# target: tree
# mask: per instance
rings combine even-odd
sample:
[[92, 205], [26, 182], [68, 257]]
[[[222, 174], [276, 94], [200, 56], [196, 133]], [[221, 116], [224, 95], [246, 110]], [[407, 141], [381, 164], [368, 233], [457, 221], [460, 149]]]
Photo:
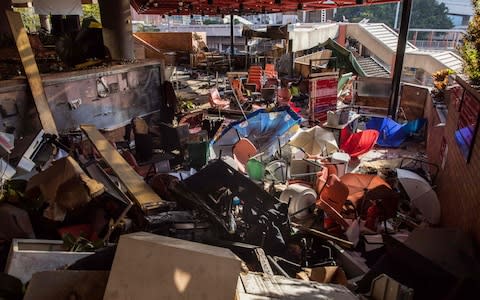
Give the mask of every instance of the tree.
[[83, 4], [82, 6], [83, 14], [84, 12], [83, 18], [92, 17], [93, 17], [99, 22], [101, 22], [100, 12], [99, 5], [97, 4]]
[[[447, 16], [448, 10], [444, 3], [439, 3], [435, 0], [413, 0], [410, 24], [410, 28], [422, 28], [447, 29], [454, 27], [451, 21]], [[370, 20], [373, 23], [384, 23], [393, 28], [395, 17], [397, 3], [390, 3], [388, 4], [343, 8], [338, 9], [336, 14], [335, 21], [343, 21], [343, 16], [351, 22], [358, 22], [365, 18]]]
[[480, 85], [480, 0], [472, 0], [474, 11], [474, 15], [468, 26], [467, 33], [463, 38], [464, 44], [460, 50], [461, 55], [465, 62], [464, 67], [464, 71], [469, 78], [473, 84]]

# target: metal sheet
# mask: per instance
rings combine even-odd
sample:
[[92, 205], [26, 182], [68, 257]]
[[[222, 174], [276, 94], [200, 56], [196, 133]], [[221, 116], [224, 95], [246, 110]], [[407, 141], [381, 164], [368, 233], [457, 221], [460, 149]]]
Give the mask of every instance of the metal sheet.
[[[49, 106], [53, 114], [59, 132], [65, 132], [72, 129], [78, 129], [80, 124], [94, 124], [97, 128], [105, 130], [113, 130], [125, 125], [135, 116], [144, 116], [159, 110], [162, 97], [161, 88], [161, 74], [163, 67], [159, 61], [149, 61], [138, 63], [64, 73], [42, 75], [42, 79]], [[4, 131], [7, 126], [16, 127], [15, 136], [18, 137], [37, 132], [41, 128], [37, 113], [27, 88], [26, 81], [18, 80], [11, 80], [7, 81], [0, 81], [0, 104], [6, 112], [0, 115], [0, 131]], [[109, 91], [105, 98], [99, 97], [97, 89], [97, 80], [103, 79], [107, 86]]]

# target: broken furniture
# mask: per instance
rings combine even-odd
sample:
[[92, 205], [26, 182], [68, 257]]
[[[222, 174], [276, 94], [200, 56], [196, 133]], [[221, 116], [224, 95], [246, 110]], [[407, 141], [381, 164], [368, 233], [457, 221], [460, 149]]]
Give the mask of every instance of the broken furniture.
[[222, 99], [219, 92], [217, 88], [210, 89], [209, 97], [208, 95], [209, 102], [212, 108], [225, 109], [229, 108], [230, 104], [230, 101]]
[[331, 58], [332, 51], [327, 49], [320, 51], [314, 53], [296, 58], [294, 63], [296, 72], [301, 74], [305, 78], [314, 77], [315, 75], [322, 74], [326, 69], [329, 62]]
[[259, 273], [249, 272], [245, 274], [241, 273], [238, 283], [238, 300], [251, 300], [288, 299], [310, 300], [319, 299], [351, 300], [358, 299], [355, 295], [344, 286], [336, 284], [324, 284], [312, 281], [308, 282], [303, 280], [283, 277], [284, 276], [270, 276]]
[[85, 133], [96, 149], [111, 168], [120, 181], [125, 187], [127, 189], [127, 193], [131, 198], [143, 211], [147, 212], [148, 210], [167, 207], [168, 203], [160, 198], [143, 180], [125, 160], [104, 136], [98, 131], [94, 125], [82, 125], [81, 128]]
[[63, 221], [67, 212], [87, 204], [92, 199], [100, 195], [104, 192], [104, 185], [91, 178], [84, 172], [80, 166], [71, 156], [67, 157], [54, 161], [50, 167], [43, 171], [33, 176], [28, 182], [26, 193], [33, 195], [40, 192], [49, 205], [44, 212], [44, 216], [55, 221]]
[[72, 252], [65, 248], [63, 241], [51, 240], [19, 239], [13, 239], [5, 270], [6, 273], [18, 278], [24, 283], [28, 282], [34, 273], [42, 271], [47, 271], [65, 267], [84, 257], [91, 255], [94, 252]]
[[467, 299], [479, 294], [480, 266], [477, 255], [476, 247], [470, 235], [457, 229], [449, 228], [424, 228], [414, 230], [404, 243], [389, 235], [384, 235], [383, 239], [386, 249], [386, 254], [380, 258], [370, 270], [358, 283], [358, 288], [356, 292], [365, 293], [369, 291], [373, 280], [381, 274], [385, 274], [402, 284], [414, 290], [414, 299]]
[[234, 299], [241, 262], [230, 250], [226, 249], [163, 236], [156, 235], [143, 232], [139, 232], [121, 236], [104, 296], [104, 300], [151, 299], [216, 299], [221, 300]]

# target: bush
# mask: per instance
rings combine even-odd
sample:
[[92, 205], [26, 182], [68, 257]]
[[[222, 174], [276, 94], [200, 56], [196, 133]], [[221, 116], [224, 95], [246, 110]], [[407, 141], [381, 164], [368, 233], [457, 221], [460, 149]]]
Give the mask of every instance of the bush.
[[468, 26], [467, 33], [464, 37], [463, 41], [464, 43], [460, 50], [461, 55], [465, 62], [464, 67], [464, 71], [474, 85], [480, 85], [480, 0], [472, 0], [472, 4], [474, 9], [474, 15]]

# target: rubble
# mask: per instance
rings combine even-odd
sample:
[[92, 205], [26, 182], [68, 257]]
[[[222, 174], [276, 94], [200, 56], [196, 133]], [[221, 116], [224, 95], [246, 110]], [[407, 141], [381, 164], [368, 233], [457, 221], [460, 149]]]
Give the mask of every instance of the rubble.
[[[68, 297], [95, 299], [339, 299], [381, 299], [378, 295], [392, 287], [398, 292], [389, 299], [405, 297], [423, 298], [462, 294], [461, 288], [476, 282], [479, 268], [472, 241], [446, 229], [435, 228], [441, 220], [441, 206], [435, 191], [435, 168], [422, 155], [425, 119], [394, 121], [371, 113], [371, 108], [356, 104], [355, 77], [329, 68], [332, 50], [325, 50], [296, 59], [295, 66], [307, 78], [287, 76], [273, 64], [250, 67], [247, 72], [227, 72], [223, 83], [200, 69], [175, 70], [175, 80], [162, 82], [160, 102], [142, 107], [133, 118], [130, 112], [114, 119], [114, 130], [106, 130], [85, 119], [78, 126], [57, 128], [43, 89], [35, 89], [42, 79], [38, 71], [28, 74], [42, 128], [29, 139], [14, 139], [15, 134], [0, 132], [1, 151], [7, 153], [0, 161], [2, 187], [0, 201], [0, 266], [6, 266], [0, 277], [0, 297], [11, 299], [62, 299]], [[116, 88], [127, 94], [129, 79], [113, 83], [102, 77], [96, 79], [95, 101], [107, 98]], [[72, 114], [85, 106], [79, 98], [64, 103]], [[88, 68], [102, 63], [102, 59], [81, 63], [77, 68]], [[195, 48], [197, 59], [204, 57], [207, 66], [212, 63], [203, 51]], [[184, 97], [194, 82], [195, 86], [195, 99]], [[443, 249], [448, 265], [435, 253], [434, 248]], [[217, 69], [225, 68], [225, 61], [218, 59]], [[24, 296], [20, 287], [29, 283]]]

